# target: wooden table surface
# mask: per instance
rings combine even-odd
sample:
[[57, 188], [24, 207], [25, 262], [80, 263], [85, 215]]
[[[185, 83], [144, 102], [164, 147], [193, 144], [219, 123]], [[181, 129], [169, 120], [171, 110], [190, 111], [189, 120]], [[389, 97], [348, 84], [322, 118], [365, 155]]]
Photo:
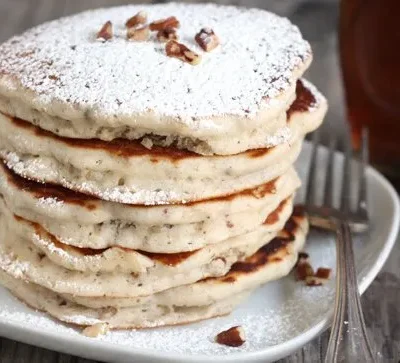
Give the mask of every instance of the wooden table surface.
[[[264, 7], [290, 18], [299, 25], [305, 37], [311, 41], [314, 50], [315, 58], [312, 68], [307, 76], [329, 97], [330, 109], [325, 126], [325, 130], [343, 121], [342, 91], [337, 61], [336, 44], [337, 0], [265, 0], [228, 1], [220, 0], [221, 3]], [[384, 268], [362, 298], [362, 302], [368, 330], [383, 358], [383, 362], [400, 362], [400, 246], [398, 242]], [[0, 0], [0, 42], [15, 34], [44, 21], [75, 13], [85, 9], [136, 2], [129, 0]], [[5, 338], [0, 338], [0, 363], [94, 363], [84, 359], [46, 350], [9, 340]], [[280, 361], [279, 363], [299, 363], [322, 362], [328, 339], [328, 331], [292, 356]]]

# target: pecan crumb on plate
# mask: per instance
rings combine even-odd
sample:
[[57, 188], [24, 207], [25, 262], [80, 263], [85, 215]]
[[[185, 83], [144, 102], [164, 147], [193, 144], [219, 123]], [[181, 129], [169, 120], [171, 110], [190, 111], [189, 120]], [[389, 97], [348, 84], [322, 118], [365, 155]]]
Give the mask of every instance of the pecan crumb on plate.
[[98, 33], [97, 34], [97, 39], [102, 41], [104, 42], [110, 40], [113, 36], [113, 27], [111, 21], [107, 21], [102, 27]]
[[295, 269], [295, 275], [297, 281], [305, 281], [306, 286], [320, 286], [326, 283], [330, 279], [331, 275], [331, 269], [322, 267], [318, 268], [315, 273], [309, 261], [309, 255], [301, 251], [298, 256], [298, 260]]
[[99, 323], [86, 327], [82, 332], [82, 334], [88, 337], [97, 337], [103, 335], [105, 335], [109, 330], [109, 325], [106, 323]]
[[236, 326], [220, 333], [216, 336], [215, 341], [219, 344], [225, 345], [233, 347], [238, 347], [244, 344], [246, 340], [245, 338], [245, 334], [243, 328], [240, 326]]

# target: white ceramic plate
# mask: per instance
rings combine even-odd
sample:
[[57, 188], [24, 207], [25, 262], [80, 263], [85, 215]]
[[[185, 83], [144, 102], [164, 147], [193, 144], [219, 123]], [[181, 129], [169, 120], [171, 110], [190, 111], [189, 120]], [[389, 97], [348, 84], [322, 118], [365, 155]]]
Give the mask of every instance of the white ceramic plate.
[[[151, 330], [114, 332], [96, 339], [83, 337], [77, 330], [56, 322], [45, 315], [31, 310], [14, 298], [5, 289], [0, 289], [0, 335], [31, 344], [83, 357], [112, 362], [136, 362], [140, 363], [169, 362], [272, 362], [290, 354], [301, 347], [322, 332], [328, 325], [331, 317], [334, 294], [334, 279], [323, 287], [307, 287], [299, 282], [295, 282], [293, 276], [289, 276], [284, 279], [266, 285], [255, 292], [250, 299], [229, 316], [181, 327], [171, 327]], [[368, 174], [371, 202], [372, 229], [366, 239], [355, 241], [355, 250], [360, 290], [365, 291], [383, 266], [395, 242], [399, 224], [399, 201], [396, 193], [389, 183], [375, 170], [369, 169]], [[321, 232], [312, 232], [306, 248], [314, 267], [335, 267], [335, 246], [333, 238]], [[243, 326], [248, 340], [241, 348], [229, 348], [214, 343], [213, 339], [218, 332], [235, 325]], [[307, 143], [298, 162], [298, 168], [304, 181], [311, 148]]]

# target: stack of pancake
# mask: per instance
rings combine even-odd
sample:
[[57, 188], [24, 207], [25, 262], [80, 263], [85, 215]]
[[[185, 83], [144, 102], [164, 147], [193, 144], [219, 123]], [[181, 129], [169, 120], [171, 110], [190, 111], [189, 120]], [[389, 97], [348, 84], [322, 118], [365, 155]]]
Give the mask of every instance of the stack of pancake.
[[[317, 128], [321, 123], [327, 108], [326, 100], [302, 75], [312, 60], [310, 47], [290, 21], [261, 10], [211, 5], [161, 4], [96, 10], [45, 24], [13, 38], [0, 46], [0, 194], [0, 281], [16, 296], [34, 308], [45, 311], [62, 321], [85, 326], [106, 323], [111, 328], [141, 328], [190, 322], [228, 313], [261, 284], [288, 274], [305, 242], [308, 222], [299, 209], [293, 211], [294, 193], [301, 183], [292, 165], [299, 154], [305, 134]], [[165, 47], [154, 35], [146, 42], [127, 41], [125, 21], [140, 11], [148, 12], [149, 21], [175, 16], [181, 24], [178, 32], [181, 42], [203, 57], [197, 66], [166, 56]], [[211, 52], [203, 52], [193, 37], [206, 25], [220, 38], [220, 46]], [[107, 41], [97, 41], [96, 34], [106, 21], [112, 22], [113, 34]]]

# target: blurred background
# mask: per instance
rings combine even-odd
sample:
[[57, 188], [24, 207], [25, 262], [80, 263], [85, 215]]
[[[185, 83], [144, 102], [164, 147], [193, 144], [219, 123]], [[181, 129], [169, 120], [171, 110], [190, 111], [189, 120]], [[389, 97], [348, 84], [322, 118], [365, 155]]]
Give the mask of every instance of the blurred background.
[[[337, 54], [337, 44], [338, 0], [216, 0], [215, 3], [238, 5], [263, 8], [289, 18], [299, 26], [305, 38], [310, 41], [314, 52], [314, 62], [306, 75], [328, 98], [330, 106], [329, 112], [323, 129], [344, 124], [341, 80]], [[86, 9], [111, 6], [123, 4], [160, 2], [164, 1], [128, 0], [0, 0], [0, 43], [13, 35], [42, 22], [79, 12]], [[208, 2], [205, 0], [199, 1], [194, 0], [185, 2]]]

